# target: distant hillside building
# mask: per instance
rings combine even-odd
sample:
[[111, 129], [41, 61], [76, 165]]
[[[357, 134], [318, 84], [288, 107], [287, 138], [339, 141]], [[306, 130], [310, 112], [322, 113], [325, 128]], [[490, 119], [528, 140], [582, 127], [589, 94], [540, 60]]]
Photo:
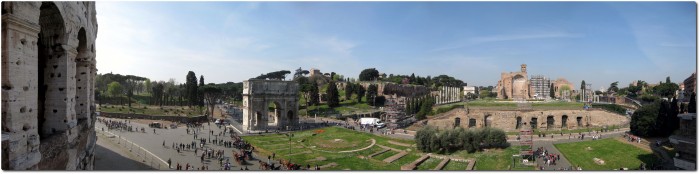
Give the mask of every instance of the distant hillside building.
[[503, 72], [500, 79], [497, 84], [496, 89], [497, 87], [497, 98], [502, 99], [530, 99], [530, 82], [527, 78], [527, 71], [526, 64], [521, 64], [521, 72], [508, 72], [510, 73]]
[[684, 93], [686, 98], [690, 97], [691, 94], [696, 91], [696, 72], [693, 72], [690, 77], [686, 78], [683, 83], [684, 90], [683, 94]]
[[573, 84], [571, 83], [567, 80], [563, 78], [558, 78], [558, 79], [553, 82], [552, 82], [554, 87], [555, 97], [555, 98], [564, 99], [570, 99], [572, 95], [572, 91], [574, 88]]

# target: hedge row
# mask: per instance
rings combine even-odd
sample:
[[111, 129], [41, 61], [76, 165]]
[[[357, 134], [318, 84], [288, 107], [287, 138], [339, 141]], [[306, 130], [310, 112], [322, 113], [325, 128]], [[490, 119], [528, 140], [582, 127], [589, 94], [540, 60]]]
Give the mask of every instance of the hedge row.
[[460, 150], [465, 150], [472, 153], [485, 148], [505, 148], [509, 146], [505, 132], [503, 130], [492, 128], [468, 129], [459, 128], [444, 130], [438, 130], [437, 128], [430, 126], [426, 126], [418, 131], [416, 134], [415, 139], [418, 149], [424, 152], [437, 153], [451, 153]]

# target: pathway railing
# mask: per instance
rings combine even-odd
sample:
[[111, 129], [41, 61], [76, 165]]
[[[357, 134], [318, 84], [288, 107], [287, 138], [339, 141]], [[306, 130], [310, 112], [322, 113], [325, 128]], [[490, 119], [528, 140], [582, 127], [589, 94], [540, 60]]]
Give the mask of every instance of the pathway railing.
[[[109, 131], [96, 130], [96, 132], [107, 137], [108, 140], [113, 142], [122, 147], [129, 150], [132, 154], [137, 156], [137, 160], [142, 163], [147, 165], [157, 170], [169, 170], [169, 167], [166, 161], [155, 155], [146, 149], [135, 143], [125, 138], [117, 133], [116, 134]], [[108, 138], [112, 136], [115, 138]]]

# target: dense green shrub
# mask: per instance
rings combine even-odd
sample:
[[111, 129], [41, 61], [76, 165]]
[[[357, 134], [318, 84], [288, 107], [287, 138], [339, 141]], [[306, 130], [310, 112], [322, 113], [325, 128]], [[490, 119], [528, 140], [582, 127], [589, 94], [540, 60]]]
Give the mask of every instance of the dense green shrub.
[[437, 128], [430, 126], [426, 126], [418, 131], [416, 134], [415, 139], [418, 149], [424, 152], [439, 153], [449, 153], [460, 150], [465, 150], [471, 153], [475, 152], [484, 148], [505, 148], [509, 146], [507, 142], [506, 134], [503, 130], [491, 128], [471, 129], [466, 130], [462, 128], [458, 128], [445, 130], [438, 130]]

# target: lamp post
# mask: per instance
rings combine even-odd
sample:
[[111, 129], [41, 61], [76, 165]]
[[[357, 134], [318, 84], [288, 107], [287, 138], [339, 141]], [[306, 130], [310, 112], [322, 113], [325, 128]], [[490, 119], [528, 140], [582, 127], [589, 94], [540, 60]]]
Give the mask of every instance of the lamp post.
[[292, 148], [291, 144], [292, 136], [293, 138], [294, 134], [288, 133], [287, 135], [289, 138], [289, 144], [290, 142], [289, 147], [289, 154], [291, 154], [291, 146]]

